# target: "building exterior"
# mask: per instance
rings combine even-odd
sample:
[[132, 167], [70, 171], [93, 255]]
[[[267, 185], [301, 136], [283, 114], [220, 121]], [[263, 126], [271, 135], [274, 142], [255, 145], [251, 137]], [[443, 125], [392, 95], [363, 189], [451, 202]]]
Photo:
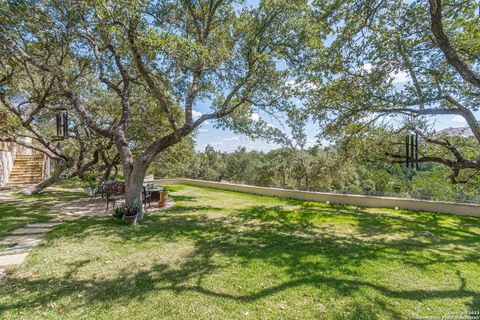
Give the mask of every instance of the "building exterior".
[[48, 178], [50, 170], [50, 159], [43, 154], [38, 152], [35, 150], [24, 147], [12, 142], [0, 142], [0, 187], [11, 186], [20, 186], [36, 184], [47, 178]]

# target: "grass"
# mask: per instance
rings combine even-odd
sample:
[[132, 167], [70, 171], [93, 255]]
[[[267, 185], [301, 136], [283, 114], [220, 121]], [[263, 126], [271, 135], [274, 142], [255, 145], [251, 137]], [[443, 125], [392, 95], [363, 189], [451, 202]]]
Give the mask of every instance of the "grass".
[[110, 218], [86, 218], [70, 222], [54, 229], [21, 267], [7, 270], [9, 275], [0, 287], [0, 318], [47, 319], [160, 319], [164, 318], [187, 319], [297, 319], [410, 319], [415, 316], [444, 316], [451, 312], [480, 312], [480, 219], [385, 209], [366, 209], [264, 197], [188, 186], [177, 186], [170, 189], [178, 204], [167, 211], [149, 211], [143, 224], [130, 228]]
[[51, 212], [50, 210], [52, 202], [60, 199], [67, 200], [71, 200], [81, 198], [86, 196], [85, 193], [77, 189], [53, 189], [42, 192], [40, 195], [26, 195], [19, 193], [14, 193], [15, 199], [12, 201], [0, 203], [0, 239], [7, 235], [12, 231], [16, 229], [24, 226], [30, 223], [43, 222], [51, 219], [57, 216], [59, 213]]

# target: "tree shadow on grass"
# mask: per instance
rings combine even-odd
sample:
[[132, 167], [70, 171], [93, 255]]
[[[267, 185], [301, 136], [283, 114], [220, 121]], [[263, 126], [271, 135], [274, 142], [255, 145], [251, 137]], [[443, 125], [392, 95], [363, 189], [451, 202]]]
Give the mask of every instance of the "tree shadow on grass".
[[225, 209], [216, 207], [209, 206], [189, 205], [177, 204], [165, 211], [165, 214], [189, 214], [201, 212], [214, 212], [225, 211], [223, 210]]
[[20, 204], [4, 203], [0, 203], [0, 239], [8, 235], [11, 231], [24, 226], [29, 223], [40, 222], [48, 220], [57, 215], [48, 211], [48, 205], [42, 204], [44, 205], [25, 203]]
[[175, 201], [180, 202], [184, 202], [182, 201], [189, 202], [194, 201], [198, 198], [194, 196], [176, 195], [171, 195], [170, 197], [174, 199]]
[[[31, 298], [24, 300], [16, 299], [10, 303], [0, 304], [0, 312], [25, 308], [45, 306], [55, 301], [60, 297], [73, 296], [82, 293], [82, 299], [78, 304], [69, 305], [69, 309], [98, 304], [105, 306], [115, 306], [118, 302], [127, 299], [141, 301], [148, 295], [165, 291], [177, 294], [188, 293], [195, 293], [208, 297], [225, 299], [243, 303], [253, 303], [291, 289], [307, 286], [323, 290], [333, 290], [338, 297], [350, 297], [365, 289], [375, 290], [380, 296], [375, 299], [375, 304], [380, 305], [387, 313], [391, 319], [401, 319], [411, 315], [400, 314], [389, 306], [381, 297], [423, 302], [433, 299], [471, 299], [469, 306], [472, 311], [478, 311], [480, 304], [478, 292], [466, 289], [466, 280], [459, 274], [460, 287], [449, 290], [401, 290], [361, 280], [353, 280], [349, 277], [322, 275], [318, 273], [305, 273], [301, 276], [293, 277], [288, 281], [246, 294], [232, 291], [216, 290], [203, 285], [201, 280], [205, 275], [215, 273], [219, 267], [210, 262], [210, 254], [198, 251], [187, 260], [179, 266], [173, 269], [167, 264], [155, 264], [149, 270], [133, 271], [129, 268], [122, 270], [120, 275], [113, 279], [75, 279], [75, 274], [82, 272], [81, 268], [91, 261], [83, 260], [78, 263], [69, 264], [70, 270], [66, 277], [57, 278], [53, 277], [33, 280], [21, 278], [9, 279], [0, 290], [5, 295], [15, 296], [22, 291], [28, 293]], [[379, 316], [372, 313], [369, 304], [356, 303], [351, 316], [356, 319], [374, 319]], [[195, 283], [187, 283], [192, 279], [196, 279]]]
[[[14, 299], [0, 306], [0, 312], [50, 303], [61, 297], [84, 292], [83, 299], [77, 306], [100, 303], [110, 305], [124, 299], [141, 299], [148, 294], [165, 291], [177, 293], [192, 292], [208, 297], [219, 298], [251, 304], [297, 287], [309, 286], [322, 291], [331, 290], [338, 296], [347, 297], [367, 289], [378, 293], [375, 303], [381, 306], [391, 318], [405, 318], [404, 314], [400, 315], [383, 299], [391, 298], [409, 301], [427, 301], [431, 299], [470, 299], [469, 307], [476, 312], [480, 307], [479, 292], [469, 289], [467, 278], [457, 271], [458, 287], [449, 289], [404, 289], [364, 278], [358, 269], [364, 262], [387, 263], [390, 259], [421, 266], [425, 263], [446, 262], [442, 257], [423, 257], [423, 251], [431, 247], [431, 243], [420, 243], [410, 240], [385, 241], [351, 237], [347, 234], [337, 234], [335, 230], [319, 229], [322, 219], [337, 216], [347, 217], [353, 221], [352, 225], [359, 234], [376, 235], [380, 233], [402, 232], [413, 228], [434, 230], [446, 238], [467, 245], [471, 241], [479, 241], [479, 235], [471, 231], [460, 232], [443, 226], [438, 218], [420, 216], [418, 221], [399, 215], [381, 216], [360, 210], [351, 210], [346, 207], [313, 206], [307, 205], [298, 209], [286, 209], [281, 206], [254, 206], [236, 210], [233, 214], [213, 219], [206, 217], [205, 212], [223, 210], [207, 206], [192, 206], [181, 204], [165, 212], [147, 215], [144, 224], [133, 227], [126, 227], [120, 222], [106, 218], [94, 219], [80, 219], [57, 228], [48, 235], [46, 246], [52, 241], [75, 242], [90, 236], [98, 236], [113, 242], [118, 241], [133, 248], [140, 244], [157, 244], [177, 242], [181, 239], [193, 244], [194, 250], [184, 257], [175, 267], [167, 263], [154, 262], [146, 271], [129, 266], [119, 270], [119, 275], [108, 279], [79, 277], [93, 260], [83, 258], [77, 261], [65, 261], [66, 271], [63, 276], [45, 277], [41, 279], [15, 278], [8, 279], [0, 292], [5, 295], [17, 296], [26, 291], [28, 299]], [[246, 293], [238, 289], [218, 290], [202, 283], [206, 276], [220, 273], [225, 266], [214, 260], [215, 256], [220, 256], [247, 269], [259, 261], [274, 269], [281, 269], [285, 276], [280, 283], [272, 284], [265, 288], [255, 287]], [[365, 305], [357, 304], [354, 309], [355, 318], [368, 318], [375, 317]], [[479, 253], [467, 255], [457, 251], [457, 261], [462, 262], [473, 262], [479, 259]], [[435, 248], [443, 254], [449, 249]]]
[[[471, 229], [474, 228], [480, 229], [480, 219], [471, 217], [462, 217], [445, 214], [402, 210], [398, 211], [389, 209], [369, 209], [335, 204], [329, 205], [310, 202], [304, 202], [296, 200], [288, 200], [289, 205], [295, 205], [300, 208], [294, 212], [288, 211], [286, 215], [291, 217], [294, 214], [308, 221], [315, 218], [339, 215], [340, 216], [349, 218], [355, 222], [355, 230], [366, 237], [372, 237], [380, 235], [402, 234], [407, 235], [413, 239], [426, 234], [430, 239], [426, 243], [435, 244], [456, 243], [463, 244], [480, 242], [480, 232]], [[290, 219], [285, 219], [288, 224]]]
[[86, 192], [80, 191], [58, 190], [52, 190], [48, 189], [34, 195], [28, 195], [20, 193], [17, 193], [16, 196], [19, 199], [29, 201], [43, 201], [41, 202], [47, 201], [51, 202], [60, 201], [68, 201], [80, 199], [90, 197]]

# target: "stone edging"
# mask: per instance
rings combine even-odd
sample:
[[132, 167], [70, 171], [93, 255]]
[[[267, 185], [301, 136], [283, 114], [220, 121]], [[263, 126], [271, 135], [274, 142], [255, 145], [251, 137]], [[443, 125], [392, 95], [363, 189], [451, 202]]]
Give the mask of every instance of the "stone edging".
[[480, 205], [476, 204], [466, 204], [443, 201], [422, 200], [372, 196], [339, 194], [323, 192], [315, 192], [291, 190], [276, 188], [261, 187], [239, 184], [198, 180], [182, 178], [175, 178], [171, 179], [155, 179], [153, 182], [164, 185], [181, 184], [219, 189], [268, 196], [296, 199], [300, 200], [333, 203], [365, 207], [382, 208], [402, 209], [418, 211], [424, 211], [457, 215], [464, 216], [480, 217]]

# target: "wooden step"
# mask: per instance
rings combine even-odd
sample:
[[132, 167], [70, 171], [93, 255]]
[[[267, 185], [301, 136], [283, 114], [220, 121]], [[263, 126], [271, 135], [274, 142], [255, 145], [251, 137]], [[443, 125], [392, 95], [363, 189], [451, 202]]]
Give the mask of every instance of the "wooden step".
[[42, 154], [17, 154], [16, 157], [19, 158], [44, 158], [44, 155]]
[[8, 180], [13, 182], [16, 181], [35, 180], [41, 180], [41, 177], [38, 175], [33, 175], [31, 176], [12, 177]]
[[43, 163], [27, 164], [18, 164], [18, 163], [16, 164], [14, 163], [15, 168], [13, 169], [24, 168], [39, 167], [43, 167]]
[[38, 184], [42, 181], [25, 181], [23, 182], [16, 182], [8, 183], [7, 186], [12, 187], [29, 186], [37, 184]]
[[36, 164], [40, 163], [43, 163], [43, 161], [35, 160], [15, 160], [16, 163], [21, 164], [28, 164], [32, 163], [33, 164], [38, 163]]
[[13, 176], [9, 178], [9, 181], [29, 180], [37, 180], [42, 179], [41, 175], [26, 175], [22, 176]]
[[25, 169], [29, 169], [34, 168], [32, 169], [39, 168], [43, 168], [43, 164], [31, 164], [27, 165], [17, 165], [13, 168], [11, 169], [14, 170]]
[[31, 170], [35, 170], [40, 169], [40, 170], [44, 167], [42, 166], [35, 166], [19, 167], [18, 166], [14, 168], [13, 167], [12, 172], [18, 172]]
[[41, 177], [41, 173], [39, 174], [40, 173], [37, 173], [33, 174], [29, 174], [15, 175], [11, 175], [9, 179], [10, 181], [10, 179], [14, 179], [31, 178], [38, 178], [36, 177], [40, 178]]
[[17, 169], [13, 171], [12, 169], [11, 175], [12, 174], [16, 174], [14, 173], [21, 174], [27, 172], [41, 172], [42, 170], [42, 168], [32, 168], [30, 169]]
[[23, 178], [10, 179], [9, 182], [10, 183], [26, 182], [33, 181], [39, 181], [43, 180], [37, 177], [25, 177]]
[[10, 177], [15, 177], [32, 176], [37, 176], [42, 173], [41, 171], [39, 172], [27, 172], [11, 174]]
[[14, 162], [20, 162], [18, 163], [23, 162], [21, 163], [26, 162], [43, 162], [43, 159], [31, 158], [19, 158], [21, 159], [15, 158]]
[[34, 183], [42, 181], [42, 179], [34, 178], [30, 178], [32, 179], [15, 179], [9, 180], [9, 184], [27, 183]]
[[44, 155], [40, 154], [34, 154], [30, 155], [17, 155], [13, 164], [13, 167], [10, 174], [9, 179], [8, 185], [11, 186], [17, 186], [15, 187], [26, 186], [36, 184], [43, 180], [44, 166]]
[[9, 181], [8, 184], [9, 186], [14, 185], [32, 184], [36, 184], [41, 182], [43, 180], [39, 179], [41, 180], [27, 180], [13, 181]]

